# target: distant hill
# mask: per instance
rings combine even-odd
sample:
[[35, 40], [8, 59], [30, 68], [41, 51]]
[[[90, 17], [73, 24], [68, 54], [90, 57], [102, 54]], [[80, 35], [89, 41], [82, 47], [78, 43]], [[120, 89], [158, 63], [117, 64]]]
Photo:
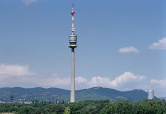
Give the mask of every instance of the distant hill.
[[166, 102], [166, 97], [159, 97], [159, 99], [164, 99]]
[[[39, 87], [35, 88], [25, 88], [15, 87], [13, 88], [0, 88], [0, 101], [3, 102], [11, 102], [11, 100], [10, 96], [12, 95], [14, 96], [13, 101], [20, 102], [30, 102], [34, 100], [43, 101], [52, 101], [50, 102], [62, 101], [69, 102], [70, 96], [70, 92], [71, 91], [57, 88], [43, 88]], [[119, 91], [114, 89], [98, 87], [93, 87], [93, 88], [78, 90], [76, 90], [76, 101], [93, 100], [101, 100], [108, 99], [112, 102], [120, 100], [137, 101], [145, 99], [147, 99], [148, 94], [145, 91], [136, 89], [131, 91]]]

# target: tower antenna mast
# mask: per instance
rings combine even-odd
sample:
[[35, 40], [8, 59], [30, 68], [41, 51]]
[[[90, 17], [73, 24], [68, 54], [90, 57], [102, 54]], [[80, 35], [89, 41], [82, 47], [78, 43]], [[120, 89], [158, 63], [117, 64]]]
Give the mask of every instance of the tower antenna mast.
[[72, 13], [71, 11], [72, 19], [72, 24], [71, 35], [69, 35], [69, 43], [68, 47], [71, 48], [71, 89], [70, 98], [70, 102], [75, 102], [75, 54], [74, 50], [77, 46], [77, 35], [75, 35], [74, 20], [74, 13], [75, 15], [74, 8], [74, 2], [72, 5]]

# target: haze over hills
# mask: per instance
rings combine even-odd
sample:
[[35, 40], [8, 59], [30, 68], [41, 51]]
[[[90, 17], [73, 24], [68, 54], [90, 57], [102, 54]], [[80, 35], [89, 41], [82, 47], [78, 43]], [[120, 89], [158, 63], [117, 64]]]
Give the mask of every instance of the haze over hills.
[[[20, 102], [30, 102], [34, 100], [43, 101], [52, 101], [50, 102], [62, 101], [69, 102], [70, 94], [70, 90], [66, 90], [57, 88], [43, 88], [39, 87], [33, 88], [27, 88], [16, 87], [12, 88], [0, 88], [0, 101], [3, 102], [10, 102], [11, 100], [10, 96], [12, 95], [14, 96], [13, 101]], [[119, 100], [137, 101], [145, 99], [147, 99], [148, 94], [145, 91], [136, 89], [135, 90], [127, 91], [119, 91], [114, 89], [99, 87], [91, 87], [93, 88], [78, 90], [76, 90], [76, 102], [80, 101], [89, 100], [101, 100], [108, 99], [112, 102]]]

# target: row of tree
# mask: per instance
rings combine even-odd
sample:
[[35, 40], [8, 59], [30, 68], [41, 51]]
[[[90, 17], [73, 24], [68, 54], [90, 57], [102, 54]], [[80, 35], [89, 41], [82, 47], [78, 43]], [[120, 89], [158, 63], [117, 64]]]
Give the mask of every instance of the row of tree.
[[118, 101], [113, 103], [110, 103], [109, 100], [93, 101], [92, 100], [79, 102], [71, 103], [65, 103], [63, 102], [56, 104], [49, 102], [44, 102], [34, 101], [30, 104], [9, 103], [1, 104], [0, 105], [0, 113], [3, 112], [13, 112], [16, 114], [166, 114], [166, 100], [154, 99], [152, 100], [143, 100], [135, 102], [122, 101]]

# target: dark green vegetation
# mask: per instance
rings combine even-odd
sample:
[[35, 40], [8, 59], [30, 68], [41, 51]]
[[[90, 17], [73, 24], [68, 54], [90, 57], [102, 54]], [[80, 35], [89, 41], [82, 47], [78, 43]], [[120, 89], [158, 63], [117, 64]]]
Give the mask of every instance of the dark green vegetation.
[[[11, 102], [11, 100], [17, 102], [30, 102], [34, 100], [43, 101], [49, 102], [50, 101], [55, 103], [57, 101], [61, 101], [62, 103], [63, 99], [65, 102], [69, 102], [69, 98], [70, 92], [69, 90], [60, 89], [56, 88], [47, 88], [49, 89], [43, 88], [39, 88], [41, 87], [35, 88], [24, 88], [16, 87], [14, 88], [0, 88], [0, 101], [5, 102]], [[118, 91], [113, 89], [98, 87], [94, 87], [89, 89], [77, 90], [76, 93], [76, 100], [77, 102], [87, 100], [102, 100], [109, 99], [111, 103], [112, 102], [119, 101], [119, 100], [128, 101], [137, 101], [145, 99], [147, 99], [147, 92], [146, 92], [142, 90], [123, 91]], [[13, 96], [13, 99], [11, 99], [11, 96]]]
[[111, 103], [107, 100], [94, 101], [92, 100], [84, 101], [73, 103], [67, 103], [61, 102], [57, 104], [56, 104], [49, 102], [41, 102], [35, 101], [30, 104], [9, 103], [1, 104], [0, 105], [0, 112], [13, 112], [16, 114], [166, 114], [166, 101], [164, 100], [158, 99], [154, 99], [152, 100], [144, 100], [132, 102], [126, 101], [119, 101]]

